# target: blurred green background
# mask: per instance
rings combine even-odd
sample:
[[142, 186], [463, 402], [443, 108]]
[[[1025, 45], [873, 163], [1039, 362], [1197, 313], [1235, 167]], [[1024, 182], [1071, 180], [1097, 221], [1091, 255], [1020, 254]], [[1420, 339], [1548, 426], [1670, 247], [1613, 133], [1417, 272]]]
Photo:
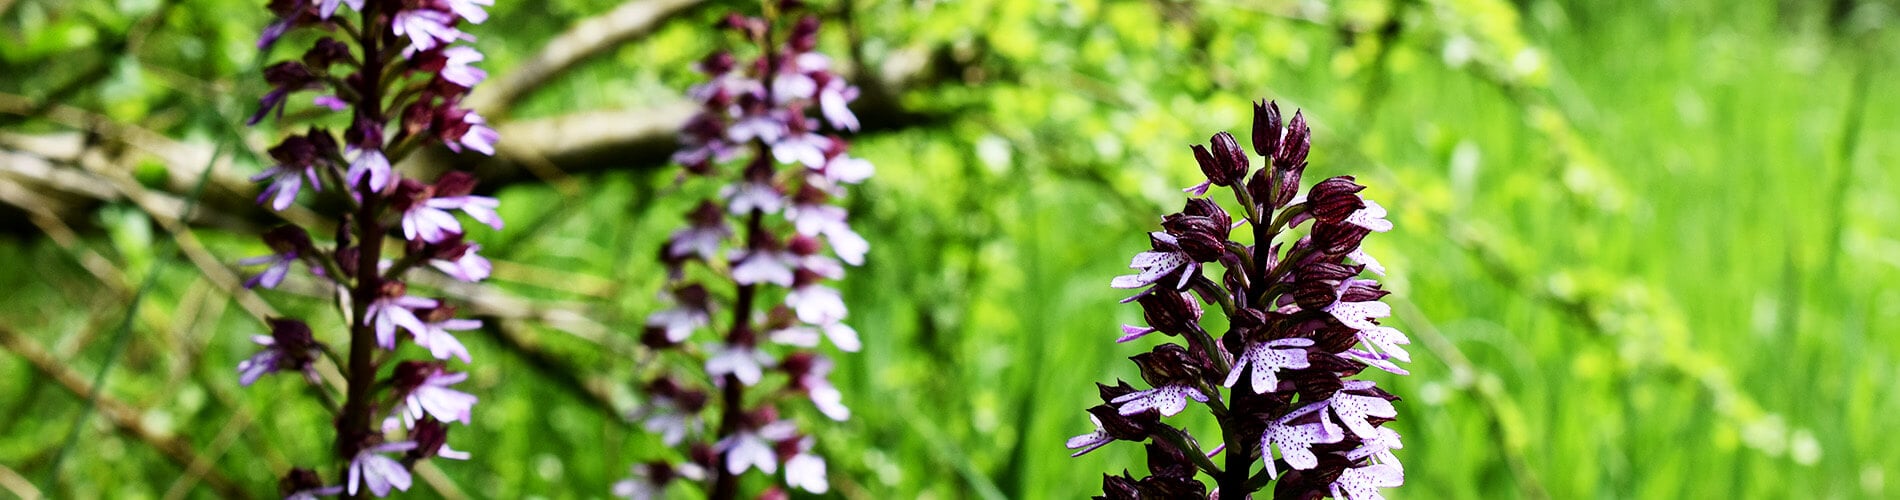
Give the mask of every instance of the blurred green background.
[[[1889, 498], [1900, 496], [1900, 396], [1900, 178], [1900, 50], [1894, 1], [1547, 0], [1139, 1], [843, 0], [822, 5], [829, 23], [821, 48], [857, 69], [867, 127], [854, 146], [879, 172], [846, 200], [873, 252], [841, 285], [866, 345], [834, 374], [854, 418], [816, 431], [837, 495], [848, 498], [1076, 498], [1097, 492], [1101, 473], [1144, 469], [1138, 447], [1124, 443], [1072, 460], [1061, 441], [1088, 430], [1094, 383], [1138, 376], [1126, 358], [1148, 345], [1115, 345], [1116, 324], [1140, 319], [1107, 285], [1199, 174], [1186, 147], [1220, 130], [1247, 131], [1251, 98], [1304, 109], [1317, 128], [1308, 179], [1356, 174], [1399, 226], [1368, 246], [1390, 269], [1397, 324], [1416, 340], [1412, 377], [1374, 376], [1400, 396], [1408, 480], [1391, 498]], [[324, 463], [328, 419], [292, 376], [239, 388], [232, 367], [250, 353], [263, 313], [304, 315], [322, 332], [339, 328], [322, 290], [306, 283], [259, 295], [236, 288], [236, 259], [267, 252], [254, 235], [279, 217], [248, 204], [261, 155], [281, 129], [239, 127], [265, 89], [258, 68], [296, 53], [257, 54], [254, 36], [268, 22], [261, 0], [0, 1], [0, 356], [0, 496], [191, 498], [217, 496], [216, 481], [265, 496], [288, 466]], [[648, 358], [633, 339], [664, 278], [653, 256], [699, 189], [675, 190], [665, 155], [684, 109], [679, 92], [700, 78], [687, 65], [720, 41], [705, 28], [725, 12], [755, 3], [682, 0], [501, 0], [476, 33], [492, 76], [476, 104], [504, 133], [498, 159], [426, 155], [403, 169], [476, 168], [502, 200], [507, 229], [473, 235], [498, 265], [492, 287], [434, 289], [467, 302], [494, 327], [465, 337], [473, 354], [474, 425], [451, 438], [475, 460], [436, 462], [415, 497], [602, 498], [633, 461], [666, 453], [621, 416], [639, 403], [630, 386]], [[101, 372], [96, 410], [81, 411]], [[561, 54], [556, 38], [589, 50]]]

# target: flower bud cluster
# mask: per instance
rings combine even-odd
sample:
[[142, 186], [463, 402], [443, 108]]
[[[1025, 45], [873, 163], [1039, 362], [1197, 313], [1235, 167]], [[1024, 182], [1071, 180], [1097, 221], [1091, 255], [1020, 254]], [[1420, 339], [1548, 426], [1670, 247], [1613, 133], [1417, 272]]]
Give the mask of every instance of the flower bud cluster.
[[[454, 332], [481, 328], [479, 320], [457, 318], [457, 307], [440, 299], [411, 294], [405, 276], [426, 265], [457, 281], [480, 282], [492, 270], [479, 245], [466, 239], [463, 217], [499, 230], [503, 224], [494, 198], [474, 194], [475, 177], [455, 171], [428, 182], [406, 177], [393, 167], [411, 152], [434, 146], [492, 154], [499, 135], [477, 114], [459, 103], [487, 74], [472, 65], [484, 58], [458, 26], [485, 21], [491, 0], [272, 0], [267, 7], [277, 16], [257, 44], [267, 53], [290, 31], [305, 28], [319, 37], [297, 57], [267, 66], [263, 78], [272, 87], [248, 122], [253, 125], [294, 108], [321, 116], [347, 111], [347, 125], [340, 134], [318, 126], [286, 137], [267, 151], [274, 164], [252, 180], [267, 183], [257, 201], [279, 212], [290, 208], [305, 191], [314, 193], [311, 208], [337, 230], [331, 242], [315, 242], [305, 228], [287, 224], [263, 234], [272, 254], [240, 261], [244, 265], [265, 267], [245, 283], [249, 287], [278, 288], [301, 263], [312, 279], [335, 290], [349, 332], [314, 332], [307, 322], [291, 318], [270, 319], [271, 334], [253, 337], [264, 349], [238, 366], [240, 382], [247, 387], [273, 371], [302, 373], [336, 413], [334, 450], [342, 463], [331, 486], [312, 469], [292, 469], [279, 485], [288, 497], [373, 494], [380, 497], [412, 486], [411, 468], [417, 461], [436, 457], [466, 460], [467, 455], [446, 445], [449, 422], [469, 424], [477, 398], [455, 388], [468, 374], [450, 370], [450, 360], [473, 361]], [[326, 358], [344, 375], [341, 389], [327, 386], [314, 365]], [[391, 237], [400, 242], [398, 255], [383, 256]], [[346, 338], [342, 355], [324, 339]], [[402, 359], [410, 342], [421, 359]], [[333, 403], [340, 390], [344, 404]]]
[[[657, 498], [679, 480], [706, 481], [711, 498], [734, 498], [740, 476], [754, 469], [770, 476], [784, 469], [783, 484], [818, 494], [830, 488], [824, 460], [813, 451], [815, 440], [778, 411], [781, 404], [807, 402], [821, 415], [840, 422], [851, 415], [839, 390], [827, 379], [834, 363], [814, 350], [825, 340], [841, 351], [854, 352], [860, 348], [857, 332], [844, 323], [848, 311], [839, 292], [826, 283], [843, 278], [847, 265], [862, 265], [869, 244], [849, 226], [847, 210], [835, 203], [847, 186], [861, 182], [873, 174], [869, 162], [849, 155], [848, 144], [835, 133], [856, 130], [860, 124], [847, 105], [859, 92], [831, 69], [831, 60], [815, 50], [821, 25], [817, 17], [802, 14], [799, 1], [770, 2], [765, 16], [729, 15], [718, 26], [747, 41], [749, 56], [721, 49], [699, 62], [696, 68], [710, 79], [688, 91], [704, 107], [680, 132], [681, 148], [672, 158], [683, 167], [683, 179], [722, 182], [717, 199], [703, 199], [685, 214], [686, 224], [663, 243], [659, 258], [669, 271], [668, 306], [648, 317], [641, 343], [658, 352], [698, 361], [703, 373], [664, 373], [642, 384], [648, 401], [636, 416], [667, 445], [683, 448], [685, 462], [646, 462], [635, 467], [633, 477], [617, 485], [614, 493], [631, 498]], [[782, 383], [767, 382], [782, 375]]]
[[[1087, 410], [1097, 430], [1068, 440], [1078, 456], [1116, 441], [1147, 442], [1150, 477], [1104, 476], [1102, 498], [1209, 498], [1196, 474], [1207, 473], [1217, 486], [1214, 495], [1243, 499], [1272, 482], [1275, 498], [1380, 498], [1379, 489], [1400, 486], [1404, 471], [1392, 451], [1402, 447], [1397, 433], [1383, 425], [1396, 419], [1395, 397], [1369, 380], [1350, 378], [1369, 367], [1403, 375], [1409, 340], [1401, 331], [1379, 324], [1393, 312], [1381, 299], [1389, 293], [1372, 276], [1382, 276], [1386, 270], [1360, 247], [1367, 234], [1391, 230], [1384, 208], [1358, 194], [1365, 188], [1348, 175], [1324, 179], [1300, 195], [1300, 179], [1306, 168], [1311, 132], [1302, 113], [1283, 123], [1277, 103], [1256, 103], [1251, 145], [1264, 162], [1256, 171], [1238, 140], [1224, 131], [1191, 149], [1207, 181], [1185, 190], [1194, 195], [1180, 212], [1162, 217], [1160, 230], [1149, 234], [1150, 250], [1137, 254], [1130, 265], [1138, 273], [1114, 278], [1112, 287], [1141, 291], [1128, 299], [1142, 306], [1147, 326], [1123, 326], [1122, 343], [1156, 332], [1183, 338], [1185, 343], [1166, 342], [1132, 358], [1148, 390], [1122, 383], [1098, 386], [1103, 404]], [[1216, 465], [1188, 432], [1163, 420], [1203, 404], [1221, 424], [1225, 465]], [[1204, 302], [1227, 316], [1228, 330], [1217, 336], [1201, 327]], [[1241, 208], [1235, 216], [1204, 195], [1213, 186], [1231, 188]], [[1286, 245], [1279, 237], [1303, 226], [1307, 233]], [[1223, 269], [1218, 281], [1206, 275], [1209, 265]]]

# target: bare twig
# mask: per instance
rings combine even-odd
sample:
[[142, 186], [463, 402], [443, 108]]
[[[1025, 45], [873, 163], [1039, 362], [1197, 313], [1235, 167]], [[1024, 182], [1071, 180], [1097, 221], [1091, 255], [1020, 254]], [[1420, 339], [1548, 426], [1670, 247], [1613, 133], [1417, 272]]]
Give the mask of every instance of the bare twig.
[[247, 407], [241, 409], [229, 419], [224, 427], [210, 445], [207, 455], [201, 455], [187, 467], [186, 473], [173, 483], [164, 496], [165, 500], [177, 500], [185, 497], [197, 483], [205, 478], [206, 474], [211, 472], [215, 463], [245, 430], [249, 429], [254, 419], [254, 413]]
[[43, 498], [43, 494], [29, 481], [10, 468], [4, 465], [0, 465], [0, 486], [23, 500], [36, 500]]
[[649, 33], [664, 20], [703, 0], [631, 0], [606, 13], [577, 22], [566, 31], [552, 38], [533, 56], [501, 77], [488, 82], [468, 98], [469, 105], [493, 119], [505, 117], [515, 103], [567, 71], [594, 57], [598, 56]]
[[[183, 469], [190, 470], [197, 463], [214, 464], [218, 462], [206, 458], [184, 441], [174, 436], [162, 435], [146, 427], [140, 411], [108, 395], [96, 394], [96, 404], [100, 414], [122, 433], [147, 444]], [[52, 379], [76, 397], [84, 398], [94, 393], [94, 387], [79, 374], [74, 372], [67, 363], [55, 358], [36, 342], [0, 324], [0, 345], [27, 361], [36, 370]], [[210, 467], [203, 472], [203, 481], [223, 497], [232, 498], [250, 498], [250, 494], [228, 478], [218, 468]]]
[[449, 478], [432, 462], [424, 461], [416, 464], [413, 468], [415, 473], [436, 493], [446, 500], [465, 500], [469, 498], [465, 492], [461, 490], [457, 484]]

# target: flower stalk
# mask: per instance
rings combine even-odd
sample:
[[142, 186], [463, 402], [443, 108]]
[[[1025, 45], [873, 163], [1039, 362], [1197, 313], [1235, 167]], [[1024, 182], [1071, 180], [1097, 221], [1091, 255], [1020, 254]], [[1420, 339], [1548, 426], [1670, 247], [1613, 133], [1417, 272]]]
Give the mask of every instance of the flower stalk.
[[[279, 490], [288, 498], [384, 496], [410, 488], [414, 463], [431, 458], [465, 459], [467, 454], [447, 447], [447, 422], [469, 423], [476, 397], [453, 388], [468, 375], [447, 370], [451, 357], [468, 364], [472, 357], [451, 331], [479, 328], [480, 321], [456, 318], [455, 306], [411, 293], [406, 281], [417, 264], [425, 262], [450, 278], [471, 283], [485, 280], [490, 269], [454, 212], [500, 230], [496, 199], [472, 194], [475, 178], [455, 171], [426, 184], [394, 169], [411, 151], [438, 144], [458, 152], [465, 148], [492, 154], [497, 135], [480, 116], [458, 104], [487, 74], [471, 65], [483, 55], [461, 42], [474, 40], [457, 26], [485, 21], [491, 0], [275, 0], [268, 5], [278, 20], [265, 29], [258, 48], [269, 52], [288, 31], [305, 30], [323, 34], [300, 57], [269, 66], [264, 77], [272, 87], [249, 124], [284, 115], [296, 95], [317, 94], [298, 116], [347, 112], [347, 128], [339, 135], [319, 126], [287, 137], [269, 152], [276, 164], [253, 179], [268, 182], [257, 202], [279, 211], [292, 206], [306, 189], [336, 201], [314, 204], [312, 209], [337, 226], [331, 242], [313, 241], [304, 227], [282, 226], [263, 235], [274, 254], [242, 261], [248, 265], [268, 265], [246, 285], [274, 288], [301, 262], [313, 279], [339, 290], [337, 307], [347, 328], [345, 333], [314, 332], [302, 319], [271, 319], [271, 334], [253, 339], [265, 349], [239, 365], [240, 381], [248, 386], [270, 372], [301, 372], [324, 404], [337, 414], [334, 423], [335, 484], [328, 484], [312, 468], [288, 470]], [[312, 367], [319, 359], [329, 360], [345, 375], [340, 405]], [[400, 227], [401, 255], [386, 254], [385, 247]], [[406, 359], [402, 344], [421, 347], [421, 359]], [[325, 340], [340, 334], [349, 344], [341, 350]], [[388, 379], [377, 376], [394, 363]]]
[[[843, 277], [846, 265], [860, 265], [869, 246], [848, 224], [848, 212], [834, 201], [873, 173], [869, 162], [849, 156], [847, 142], [833, 134], [857, 129], [858, 121], [847, 105], [859, 92], [830, 70], [830, 59], [815, 50], [821, 22], [796, 0], [766, 2], [763, 16], [729, 15], [719, 25], [742, 41], [736, 51], [717, 50], [696, 65], [710, 79], [687, 93], [705, 107], [681, 130], [681, 148], [673, 157], [684, 169], [679, 181], [716, 181], [724, 185], [716, 198], [703, 199], [686, 214], [687, 224], [663, 243], [659, 258], [668, 270], [667, 307], [650, 315], [640, 341], [655, 352], [704, 366], [700, 372], [663, 372], [641, 384], [649, 401], [633, 416], [683, 456], [635, 464], [632, 477], [616, 485], [614, 494], [631, 498], [658, 498], [677, 485], [696, 482], [711, 499], [739, 498], [743, 477], [755, 469], [771, 477], [783, 469], [782, 486], [821, 494], [830, 488], [824, 460], [812, 450], [817, 441], [800, 429], [810, 424], [780, 410], [807, 402], [825, 418], [842, 421], [850, 417], [839, 390], [826, 379], [834, 364], [815, 349], [826, 339], [841, 351], [854, 352], [861, 347], [855, 330], [843, 323], [847, 309], [839, 293], [826, 283]], [[715, 313], [730, 314], [731, 324], [714, 326]], [[783, 375], [786, 383], [767, 385], [763, 379]], [[783, 494], [780, 485], [764, 493]]]
[[[1350, 378], [1370, 367], [1406, 375], [1394, 361], [1409, 361], [1404, 333], [1377, 323], [1392, 312], [1380, 299], [1389, 293], [1371, 275], [1384, 275], [1384, 268], [1359, 247], [1366, 235], [1392, 229], [1381, 206], [1357, 195], [1364, 188], [1347, 176], [1328, 178], [1299, 193], [1311, 136], [1304, 115], [1297, 113], [1283, 126], [1277, 103], [1256, 103], [1252, 145], [1265, 164], [1256, 170], [1236, 138], [1224, 131], [1192, 149], [1207, 181], [1185, 190], [1193, 196], [1182, 211], [1162, 217], [1161, 230], [1149, 234], [1151, 249], [1136, 256], [1130, 266], [1139, 273], [1115, 278], [1112, 287], [1142, 290], [1129, 300], [1141, 303], [1148, 326], [1124, 325], [1122, 343], [1154, 333], [1184, 337], [1188, 347], [1166, 342], [1132, 358], [1151, 389], [1138, 390], [1124, 382], [1100, 388], [1103, 404], [1088, 410], [1098, 430], [1068, 440], [1078, 456], [1115, 441], [1148, 442], [1149, 477], [1104, 476], [1102, 498], [1246, 498], [1271, 485], [1276, 498], [1382, 498], [1378, 490], [1401, 485], [1404, 471], [1391, 451], [1401, 447], [1397, 433], [1382, 426], [1396, 418], [1395, 397], [1368, 380]], [[1225, 466], [1217, 467], [1198, 449], [1190, 432], [1162, 421], [1194, 405], [1201, 403], [1219, 424]], [[1217, 338], [1201, 326], [1202, 309], [1195, 299], [1218, 306], [1230, 327]], [[1203, 197], [1214, 187], [1230, 188], [1240, 207], [1237, 225], [1227, 210]], [[1209, 493], [1196, 473], [1205, 473], [1217, 488]], [[1234, 241], [1235, 235], [1251, 235], [1252, 242]], [[1206, 271], [1222, 270], [1217, 281]]]

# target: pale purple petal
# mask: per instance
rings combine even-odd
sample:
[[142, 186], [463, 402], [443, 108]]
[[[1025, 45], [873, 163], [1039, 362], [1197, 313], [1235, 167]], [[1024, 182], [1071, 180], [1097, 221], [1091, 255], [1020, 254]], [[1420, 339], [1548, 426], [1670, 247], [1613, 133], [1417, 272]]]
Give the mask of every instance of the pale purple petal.
[[800, 320], [810, 324], [819, 325], [834, 323], [843, 319], [848, 312], [840, 294], [836, 290], [816, 284], [798, 287], [789, 292], [785, 301], [786, 305], [792, 307]]
[[831, 340], [833, 344], [841, 350], [847, 352], [856, 352], [860, 350], [861, 344], [856, 330], [842, 323], [832, 323], [822, 327], [826, 337]]
[[450, 9], [458, 16], [474, 24], [482, 24], [489, 16], [481, 6], [493, 6], [493, 0], [447, 0]]
[[392, 172], [391, 166], [387, 158], [380, 150], [365, 150], [354, 160], [346, 173], [346, 179], [351, 187], [361, 185], [364, 178], [368, 177], [368, 186], [372, 191], [380, 192], [390, 185], [389, 178]]
[[[1121, 327], [1124, 334], [1115, 341], [1121, 343], [1132, 341], [1158, 330], [1150, 327], [1139, 327], [1131, 325], [1122, 325]], [[1227, 385], [1231, 387], [1231, 381]]]
[[806, 453], [799, 453], [787, 460], [785, 466], [786, 483], [792, 486], [816, 494], [822, 494], [828, 492], [828, 482], [826, 465], [822, 458]]
[[1064, 445], [1070, 450], [1080, 450], [1073, 453], [1070, 457], [1078, 457], [1113, 442], [1113, 438], [1108, 434], [1097, 417], [1089, 415], [1096, 429], [1090, 433], [1069, 438]]

